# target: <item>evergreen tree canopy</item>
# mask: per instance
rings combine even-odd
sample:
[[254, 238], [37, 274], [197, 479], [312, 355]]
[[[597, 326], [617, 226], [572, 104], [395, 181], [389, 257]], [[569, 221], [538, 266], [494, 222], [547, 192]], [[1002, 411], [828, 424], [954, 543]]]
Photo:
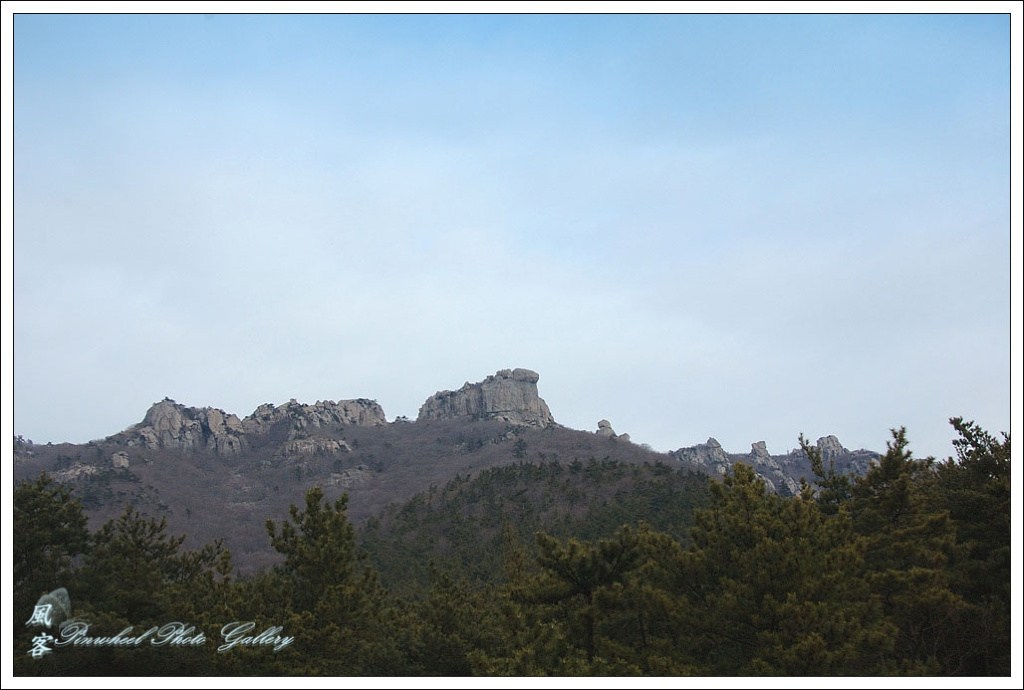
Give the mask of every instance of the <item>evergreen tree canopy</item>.
[[13, 561], [14, 585], [17, 595], [15, 603], [15, 617], [26, 615], [40, 595], [67, 584], [71, 571], [73, 558], [88, 551], [89, 531], [81, 503], [71, 495], [70, 487], [56, 483], [44, 472], [35, 481], [21, 483], [14, 490], [14, 528]]

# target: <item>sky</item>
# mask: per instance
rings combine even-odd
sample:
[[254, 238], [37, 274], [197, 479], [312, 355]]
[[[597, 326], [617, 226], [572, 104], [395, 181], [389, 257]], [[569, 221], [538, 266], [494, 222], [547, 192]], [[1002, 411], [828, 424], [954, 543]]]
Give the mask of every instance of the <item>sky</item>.
[[389, 417], [414, 417], [428, 396], [515, 366], [533, 369], [557, 423], [594, 432], [600, 420], [661, 452], [718, 439], [728, 452], [745, 453], [759, 440], [775, 455], [832, 433], [849, 449], [885, 450], [891, 429], [904, 426], [915, 457], [953, 455], [951, 417], [962, 415], [994, 433], [1011, 430], [1011, 360], [1019, 365], [1020, 339], [1011, 351], [1011, 232], [1020, 238], [1020, 216], [1011, 211], [1011, 20], [1009, 14], [939, 15], [66, 15], [20, 14], [13, 17], [13, 212], [5, 209], [13, 246], [11, 358], [14, 433], [39, 443], [101, 439], [141, 421], [150, 405], [164, 398], [246, 416], [262, 403], [375, 398]]

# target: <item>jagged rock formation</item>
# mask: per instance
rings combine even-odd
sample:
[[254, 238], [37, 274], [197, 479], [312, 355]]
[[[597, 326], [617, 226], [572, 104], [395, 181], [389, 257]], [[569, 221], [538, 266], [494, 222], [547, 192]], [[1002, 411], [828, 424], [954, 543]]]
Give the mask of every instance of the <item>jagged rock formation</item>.
[[603, 419], [598, 422], [598, 429], [596, 433], [599, 436], [618, 439], [622, 441], [629, 442], [630, 438], [629, 434], [616, 434], [608, 420]]
[[265, 434], [282, 421], [289, 420], [294, 431], [330, 428], [345, 425], [370, 426], [381, 426], [387, 423], [383, 409], [377, 402], [365, 399], [334, 401], [319, 401], [312, 405], [299, 403], [294, 399], [278, 407], [268, 403], [261, 405], [249, 416], [242, 420], [242, 427], [246, 434]]
[[135, 446], [151, 449], [164, 448], [195, 452], [201, 450], [209, 450], [221, 455], [237, 455], [246, 449], [241, 421], [236, 416], [214, 408], [191, 408], [166, 399], [151, 406], [141, 423], [111, 438], [131, 447]]
[[765, 481], [771, 491], [778, 492], [784, 487], [786, 492], [792, 495], [800, 492], [800, 482], [789, 473], [788, 462], [786, 466], [777, 459], [769, 454], [764, 441], [752, 443], [752, 449], [746, 460], [748, 464], [752, 466], [757, 474]]
[[99, 473], [99, 469], [94, 465], [76, 461], [69, 467], [65, 469], [53, 471], [51, 475], [54, 480], [58, 482], [71, 482], [86, 476], [95, 475]]
[[512, 424], [545, 427], [555, 423], [547, 404], [538, 396], [537, 383], [540, 375], [531, 370], [518, 368], [513, 370], [502, 370], [480, 382], [472, 384], [467, 383], [457, 391], [441, 391], [428, 398], [420, 408], [417, 421], [448, 419], [465, 416], [500, 419]]
[[384, 412], [378, 403], [369, 400], [321, 401], [311, 405], [298, 403], [294, 399], [279, 407], [268, 403], [260, 406], [249, 416], [243, 419], [215, 408], [186, 407], [168, 398], [150, 407], [141, 423], [106, 440], [120, 445], [152, 449], [170, 449], [191, 452], [206, 451], [225, 456], [238, 455], [250, 449], [253, 440], [277, 432], [287, 444], [283, 450], [285, 455], [306, 453], [328, 455], [346, 451], [349, 447], [342, 441], [323, 439], [307, 439], [315, 430], [336, 428], [344, 425], [377, 426], [387, 424]]
[[714, 474], [723, 475], [727, 473], [734, 462], [726, 453], [719, 442], [711, 436], [706, 443], [679, 449], [668, 454], [682, 461], [703, 466], [711, 470]]
[[297, 455], [330, 456], [351, 452], [351, 447], [343, 440], [316, 437], [296, 439], [287, 442], [281, 447], [280, 455], [284, 457]]
[[[784, 455], [770, 455], [764, 440], [752, 443], [750, 453], [744, 455], [726, 453], [718, 441], [710, 437], [706, 443], [671, 451], [669, 455], [685, 463], [693, 465], [710, 474], [725, 475], [735, 462], [742, 462], [751, 466], [772, 492], [795, 494], [799, 492], [801, 479], [811, 482], [814, 478], [809, 458], [800, 447]], [[817, 439], [816, 446], [821, 453], [827, 471], [831, 465], [835, 473], [864, 475], [880, 455], [866, 450], [851, 451], [843, 447], [835, 436], [830, 435]]]
[[818, 439], [816, 445], [821, 454], [822, 458], [826, 463], [850, 452], [842, 446], [837, 437], [833, 435], [829, 435]]
[[[837, 473], [846, 474], [852, 473], [859, 476], [866, 474], [879, 459], [880, 455], [872, 451], [861, 449], [852, 451], [845, 448], [833, 434], [818, 439], [816, 443], [817, 448], [821, 454], [825, 471], [831, 469]], [[794, 449], [790, 455], [809, 461], [802, 449]]]

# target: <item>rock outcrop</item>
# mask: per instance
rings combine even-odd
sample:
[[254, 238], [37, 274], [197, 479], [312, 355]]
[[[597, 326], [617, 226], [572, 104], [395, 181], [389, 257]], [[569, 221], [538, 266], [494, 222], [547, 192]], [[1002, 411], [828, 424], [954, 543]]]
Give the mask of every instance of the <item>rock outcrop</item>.
[[[832, 471], [842, 474], [853, 474], [861, 476], [867, 473], [880, 457], [878, 453], [864, 449], [854, 450], [847, 450], [834, 435], [830, 435], [817, 439], [816, 446], [821, 454], [825, 471]], [[794, 449], [791, 454], [806, 460], [809, 467], [809, 460], [801, 449]]]
[[816, 445], [822, 456], [822, 458], [826, 463], [849, 453], [849, 451], [843, 447], [836, 436], [831, 435], [817, 439]]
[[544, 427], [554, 424], [554, 420], [546, 403], [539, 397], [537, 387], [539, 376], [535, 371], [518, 368], [513, 370], [502, 370], [478, 383], [467, 383], [457, 391], [441, 391], [428, 398], [420, 408], [417, 421], [449, 419], [465, 416], [499, 419], [512, 424]]
[[80, 461], [76, 461], [68, 468], [52, 472], [51, 475], [55, 481], [64, 483], [74, 481], [86, 476], [95, 475], [100, 472], [99, 468], [94, 465], [84, 463]]
[[[124, 446], [152, 449], [170, 449], [191, 452], [207, 451], [224, 456], [240, 455], [250, 448], [254, 439], [278, 432], [282, 441], [291, 442], [304, 439], [314, 430], [331, 429], [346, 425], [377, 426], [386, 424], [385, 413], [377, 402], [369, 400], [320, 401], [311, 405], [298, 403], [294, 400], [279, 406], [268, 404], [261, 405], [249, 416], [243, 419], [219, 409], [186, 407], [168, 398], [151, 406], [141, 423], [107, 439]], [[302, 453], [305, 449], [314, 454], [332, 454], [345, 451], [348, 447], [342, 442], [334, 441], [326, 445], [322, 442], [294, 443], [285, 450], [286, 454]]]
[[723, 475], [727, 473], [734, 462], [726, 453], [719, 442], [711, 436], [706, 443], [679, 449], [669, 454], [682, 461], [703, 466], [711, 470], [716, 474]]
[[752, 444], [752, 450], [745, 460], [767, 484], [769, 489], [774, 492], [781, 492], [793, 495], [800, 492], [800, 484], [798, 479], [790, 475], [786, 466], [768, 453], [765, 441], [760, 441]]
[[141, 423], [111, 438], [131, 447], [135, 446], [151, 449], [165, 448], [193, 452], [207, 450], [223, 455], [236, 455], [244, 451], [247, 447], [241, 422], [236, 416], [214, 408], [190, 408], [166, 398], [150, 407]]
[[242, 420], [242, 427], [246, 434], [265, 434], [283, 421], [287, 421], [293, 431], [333, 428], [346, 425], [369, 426], [382, 426], [387, 423], [383, 409], [377, 402], [365, 399], [334, 401], [319, 401], [314, 404], [302, 404], [293, 399], [279, 407], [268, 403], [260, 406], [249, 416]]
[[280, 455], [284, 457], [299, 455], [326, 457], [351, 452], [351, 448], [346, 441], [324, 438], [301, 438], [286, 442], [281, 448]]
[[616, 434], [608, 420], [603, 419], [598, 422], [598, 429], [596, 433], [599, 436], [617, 439], [625, 442], [629, 442], [630, 438], [629, 434]]
[[[784, 455], [770, 455], [764, 440], [752, 443], [750, 452], [744, 455], [726, 453], [718, 441], [710, 437], [706, 443], [671, 451], [669, 455], [709, 474], [725, 475], [736, 462], [742, 462], [752, 467], [771, 491], [786, 494], [799, 494], [801, 479], [813, 483], [814, 477], [809, 458], [802, 449], [795, 449]], [[867, 450], [850, 451], [843, 447], [836, 437], [830, 435], [818, 439], [816, 445], [821, 452], [827, 470], [831, 466], [836, 473], [863, 475], [878, 458], [878, 454]]]

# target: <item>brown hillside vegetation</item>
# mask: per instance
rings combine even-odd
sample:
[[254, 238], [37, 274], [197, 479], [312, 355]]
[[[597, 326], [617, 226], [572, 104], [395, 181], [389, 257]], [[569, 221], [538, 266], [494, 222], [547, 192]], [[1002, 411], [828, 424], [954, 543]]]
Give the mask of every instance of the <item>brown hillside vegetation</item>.
[[[393, 423], [377, 426], [340, 425], [306, 436], [311, 451], [287, 455], [285, 439], [272, 438], [240, 455], [227, 456], [206, 450], [192, 452], [164, 449], [125, 448], [112, 438], [83, 445], [22, 445], [17, 454], [16, 481], [35, 477], [43, 470], [75, 487], [94, 528], [119, 514], [127, 503], [135, 506], [143, 515], [166, 517], [170, 534], [188, 534], [186, 546], [197, 546], [223, 536], [239, 570], [251, 571], [279, 560], [266, 539], [265, 520], [285, 518], [289, 504], [302, 502], [305, 491], [319, 485], [331, 501], [348, 492], [350, 517], [356, 524], [381, 511], [390, 503], [403, 501], [433, 485], [442, 486], [456, 475], [468, 476], [490, 467], [523, 461], [568, 463], [592, 459], [634, 463], [666, 462], [683, 468], [685, 463], [624, 440], [553, 426], [542, 429], [515, 425], [496, 420], [462, 417], [445, 420]], [[114, 467], [109, 459], [116, 454], [126, 455], [128, 467]], [[342, 451], [316, 451], [331, 441], [344, 442]]]

